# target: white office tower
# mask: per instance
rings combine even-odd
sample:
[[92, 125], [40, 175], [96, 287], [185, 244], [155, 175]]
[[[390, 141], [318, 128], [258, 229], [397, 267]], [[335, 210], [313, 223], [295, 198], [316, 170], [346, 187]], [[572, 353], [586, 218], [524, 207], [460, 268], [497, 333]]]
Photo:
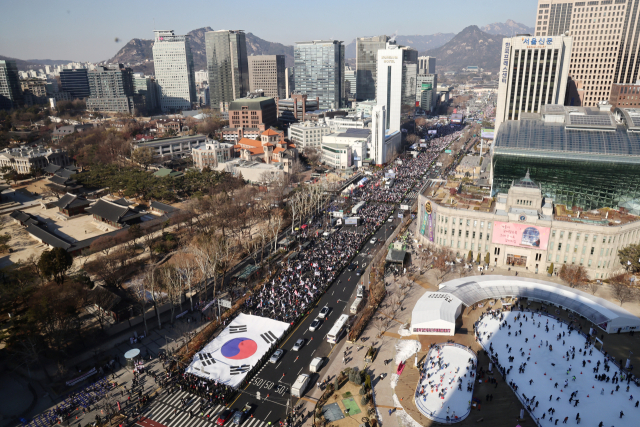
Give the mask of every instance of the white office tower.
[[159, 104], [163, 112], [175, 112], [183, 110], [191, 110], [193, 104], [196, 100], [195, 77], [194, 63], [188, 35], [175, 35], [173, 30], [167, 31], [159, 30], [154, 32], [155, 36], [153, 48], [155, 75], [159, 90]]
[[372, 108], [371, 146], [370, 152], [372, 158], [375, 160], [376, 164], [381, 164], [385, 163], [384, 160], [386, 128], [386, 109], [384, 105], [377, 105]]
[[545, 104], [564, 104], [570, 62], [572, 43], [572, 38], [568, 36], [538, 37], [523, 36], [504, 38], [502, 46], [495, 128], [496, 133], [503, 121], [520, 119], [523, 113], [539, 113]]
[[391, 131], [400, 131], [400, 121], [402, 97], [403, 79], [403, 50], [398, 46], [387, 43], [387, 48], [378, 50], [376, 97], [378, 106], [383, 106], [386, 112], [385, 127]]
[[436, 58], [428, 56], [422, 56], [418, 58], [418, 74], [436, 74]]

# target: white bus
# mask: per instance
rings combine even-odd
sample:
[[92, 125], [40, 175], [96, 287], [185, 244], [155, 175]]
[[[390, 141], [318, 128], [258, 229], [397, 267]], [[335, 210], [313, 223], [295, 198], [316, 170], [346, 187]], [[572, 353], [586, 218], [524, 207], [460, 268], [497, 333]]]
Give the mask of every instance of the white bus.
[[345, 314], [342, 314], [331, 329], [327, 335], [327, 341], [330, 343], [335, 344], [339, 341], [347, 323], [349, 319], [349, 315]]

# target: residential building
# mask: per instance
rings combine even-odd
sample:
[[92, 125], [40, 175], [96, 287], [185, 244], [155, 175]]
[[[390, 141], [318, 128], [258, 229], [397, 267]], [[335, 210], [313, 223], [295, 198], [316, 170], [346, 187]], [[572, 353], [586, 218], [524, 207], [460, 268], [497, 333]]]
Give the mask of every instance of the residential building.
[[0, 60], [0, 109], [5, 109], [7, 110], [19, 107], [23, 103], [22, 92], [20, 84], [16, 62], [13, 60]]
[[[619, 272], [621, 268], [617, 252], [632, 243], [640, 242], [640, 217], [625, 213], [624, 209], [600, 208], [582, 211], [557, 202], [547, 195], [542, 185], [525, 173], [524, 177], [512, 180], [506, 188], [493, 196], [481, 188], [461, 181], [435, 182], [422, 194], [418, 195], [417, 238], [419, 243], [450, 249], [461, 259], [471, 254], [472, 259], [489, 257], [491, 266], [509, 267], [513, 270], [545, 275], [551, 264], [557, 273], [564, 264], [584, 267], [590, 279], [605, 279]], [[505, 122], [504, 127], [521, 125], [527, 121]]]
[[47, 81], [39, 79], [29, 79], [27, 80], [21, 80], [20, 84], [23, 94], [23, 101], [26, 106], [39, 105], [43, 105], [48, 103]]
[[640, 108], [640, 81], [638, 81], [634, 84], [620, 84], [616, 83], [612, 85], [609, 99], [609, 103], [612, 107], [612, 111], [618, 108]]
[[288, 129], [288, 134], [289, 140], [293, 142], [296, 146], [303, 151], [307, 148], [320, 148], [323, 136], [327, 134], [332, 133], [332, 129], [327, 124], [318, 122], [307, 121], [299, 123], [291, 124]]
[[259, 90], [263, 92], [265, 96], [275, 98], [287, 98], [285, 75], [285, 55], [258, 55], [258, 56], [248, 56], [249, 82], [249, 86], [251, 93]]
[[68, 125], [57, 127], [53, 130], [52, 135], [52, 142], [56, 142], [62, 139], [64, 136], [72, 134], [76, 132], [81, 132], [86, 130], [95, 128], [95, 124], [84, 124], [82, 125]]
[[275, 100], [270, 97], [262, 96], [261, 92], [250, 94], [246, 97], [230, 102], [229, 107], [229, 128], [243, 128], [248, 127], [268, 129], [269, 127], [277, 125], [278, 118], [277, 115], [277, 106]]
[[144, 147], [149, 147], [154, 150], [154, 156], [162, 156], [167, 155], [172, 157], [177, 156], [182, 157], [190, 154], [193, 148], [205, 143], [208, 138], [204, 135], [198, 134], [198, 135], [156, 139], [148, 141], [141, 140], [132, 143], [132, 150]]
[[381, 36], [357, 38], [356, 41], [356, 99], [359, 101], [372, 100], [376, 98], [376, 78], [378, 67], [378, 51], [386, 48], [389, 38], [388, 36]]
[[173, 30], [156, 30], [154, 34], [153, 56], [154, 60], [155, 77], [159, 88], [158, 97], [160, 107], [163, 112], [177, 112], [183, 110], [191, 110], [196, 96], [194, 62], [189, 37], [185, 35], [175, 35]]
[[557, 203], [587, 211], [603, 207], [622, 208], [635, 215], [640, 215], [640, 118], [640, 109], [618, 109], [612, 114], [609, 104], [602, 104], [599, 108], [583, 107], [567, 107], [560, 105], [545, 105], [540, 114], [529, 115], [526, 120], [506, 121], [498, 129], [491, 149], [492, 163], [491, 169], [493, 194], [507, 191], [512, 181], [519, 179], [529, 171], [531, 178], [540, 184], [543, 193]]
[[510, 120], [519, 120], [523, 113], [539, 113], [545, 104], [564, 104], [572, 45], [572, 37], [566, 36], [541, 37], [537, 39], [532, 37], [519, 36], [511, 38], [503, 38], [495, 127], [497, 131], [502, 122]]
[[292, 95], [295, 90], [295, 79], [294, 75], [295, 69], [294, 67], [287, 67], [285, 70], [285, 97], [283, 98], [288, 98]]
[[538, 0], [535, 36], [543, 38], [568, 33], [573, 37], [573, 46], [569, 74], [569, 81], [566, 105], [597, 106], [598, 102], [610, 99], [611, 84], [630, 84], [637, 81], [640, 67], [640, 44], [638, 33], [640, 17], [637, 0], [607, 0], [593, 1], [565, 0]]
[[220, 163], [225, 163], [234, 157], [234, 144], [230, 143], [222, 142], [211, 140], [207, 140], [205, 144], [193, 149], [192, 151], [193, 165], [201, 171], [206, 168], [212, 169], [212, 170], [217, 168]]
[[428, 56], [422, 56], [418, 58], [418, 73], [421, 74], [432, 74], [432, 75], [436, 73], [436, 58]]
[[268, 164], [277, 163], [281, 164], [285, 173], [289, 173], [293, 161], [297, 159], [298, 152], [295, 144], [287, 142], [284, 138], [284, 133], [281, 131], [276, 131], [271, 128], [261, 133], [260, 140], [252, 140], [245, 138], [239, 140], [237, 144], [233, 147], [239, 154], [240, 159], [247, 161], [256, 161]]
[[258, 127], [251, 127], [237, 128], [225, 127], [217, 132], [218, 137], [223, 140], [229, 142], [236, 142], [243, 138], [252, 139], [256, 138], [266, 129], [263, 125], [262, 129]]
[[345, 47], [341, 41], [333, 40], [317, 40], [306, 42], [296, 42], [294, 49], [295, 77], [296, 91], [311, 98], [318, 98], [320, 109], [337, 109], [343, 106], [344, 90], [344, 55]]
[[205, 43], [208, 72], [211, 108], [225, 110], [224, 105], [244, 96], [250, 91], [248, 61], [247, 57], [245, 33], [243, 31], [219, 30], [205, 33]]
[[344, 74], [345, 78], [345, 98], [349, 100], [356, 98], [356, 87], [357, 83], [356, 74], [356, 70], [355, 70], [348, 66], [345, 66]]
[[158, 96], [159, 89], [154, 77], [146, 76], [139, 74], [134, 74], [133, 81], [133, 85], [134, 95], [142, 96], [141, 101], [144, 106], [144, 114], [149, 115], [155, 112], [159, 109]]
[[71, 164], [71, 161], [64, 150], [39, 147], [22, 147], [20, 148], [7, 148], [0, 151], [0, 168], [7, 166], [21, 174], [27, 174], [31, 173], [35, 170], [44, 169], [48, 164], [52, 164], [63, 167]]
[[320, 102], [318, 96], [314, 99], [308, 99], [308, 94], [292, 93], [290, 98], [284, 99], [277, 99], [278, 121], [285, 125], [285, 126], [294, 123], [307, 121], [307, 112], [319, 110]]
[[139, 105], [142, 98], [137, 95], [134, 103], [133, 74], [131, 68], [124, 68], [121, 64], [119, 68], [110, 68], [103, 66], [99, 66], [96, 70], [88, 71], [87, 75], [90, 89], [90, 95], [87, 99], [87, 110], [106, 112], [134, 113], [135, 104]]
[[90, 97], [90, 91], [88, 79], [88, 69], [64, 69], [59, 72], [60, 80], [63, 92], [69, 93], [72, 98], [79, 99]]

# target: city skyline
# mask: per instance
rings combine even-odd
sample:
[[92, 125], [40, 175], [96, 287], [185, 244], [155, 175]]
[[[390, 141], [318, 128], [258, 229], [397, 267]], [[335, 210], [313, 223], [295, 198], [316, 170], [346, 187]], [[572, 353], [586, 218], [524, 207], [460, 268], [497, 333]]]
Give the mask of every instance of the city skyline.
[[[494, 2], [497, 7], [488, 9], [481, 3], [462, 0], [456, 10], [465, 10], [465, 16], [456, 16], [456, 20], [444, 19], [426, 24], [419, 14], [408, 13], [414, 10], [427, 10], [447, 16], [449, 8], [412, 0], [406, 1], [398, 10], [389, 10], [381, 0], [373, 0], [366, 3], [367, 10], [381, 10], [379, 14], [367, 14], [367, 18], [354, 22], [352, 17], [363, 11], [364, 2], [343, 3], [331, 0], [319, 10], [311, 5], [298, 5], [291, 17], [314, 15], [314, 20], [294, 19], [287, 24], [287, 32], [271, 23], [282, 18], [282, 11], [286, 10], [284, 2], [268, 3], [253, 1], [247, 5], [255, 19], [233, 13], [231, 9], [223, 5], [212, 9], [209, 3], [197, 1], [189, 8], [173, 8], [173, 3], [159, 1], [152, 4], [144, 2], [125, 3], [121, 1], [109, 2], [107, 7], [73, 0], [57, 3], [31, 1], [12, 4], [0, 17], [0, 38], [4, 41], [0, 55], [24, 60], [41, 59], [98, 62], [112, 58], [131, 38], [152, 39], [154, 30], [174, 29], [177, 34], [185, 34], [194, 29], [209, 26], [215, 30], [226, 29], [242, 29], [268, 41], [293, 46], [297, 40], [337, 39], [349, 43], [357, 37], [372, 36], [382, 34], [419, 35], [458, 32], [470, 25], [481, 26], [510, 19], [533, 27], [537, 3], [533, 0], [522, 4], [501, 0]], [[66, 30], [56, 33], [54, 37], [50, 35], [52, 23]], [[343, 13], [335, 15], [333, 6], [340, 7]], [[200, 13], [210, 8], [214, 14]]]

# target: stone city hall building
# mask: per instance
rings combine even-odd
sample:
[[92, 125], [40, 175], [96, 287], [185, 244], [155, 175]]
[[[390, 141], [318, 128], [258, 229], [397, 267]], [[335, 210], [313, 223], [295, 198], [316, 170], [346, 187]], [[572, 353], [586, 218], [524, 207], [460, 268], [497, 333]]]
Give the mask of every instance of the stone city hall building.
[[611, 209], [607, 208], [584, 211], [554, 204], [551, 198], [543, 196], [540, 185], [533, 181], [527, 172], [526, 177], [513, 181], [507, 193], [498, 193], [492, 198], [488, 189], [457, 181], [430, 181], [419, 196], [417, 234], [419, 243], [448, 248], [460, 258], [466, 259], [471, 250], [474, 262], [479, 254], [483, 264], [488, 253], [490, 265], [525, 270], [544, 275], [551, 263], [558, 272], [563, 264], [584, 266], [591, 279], [604, 279], [620, 272], [622, 268], [617, 254], [620, 249], [640, 241], [640, 217], [626, 213], [626, 208]]

